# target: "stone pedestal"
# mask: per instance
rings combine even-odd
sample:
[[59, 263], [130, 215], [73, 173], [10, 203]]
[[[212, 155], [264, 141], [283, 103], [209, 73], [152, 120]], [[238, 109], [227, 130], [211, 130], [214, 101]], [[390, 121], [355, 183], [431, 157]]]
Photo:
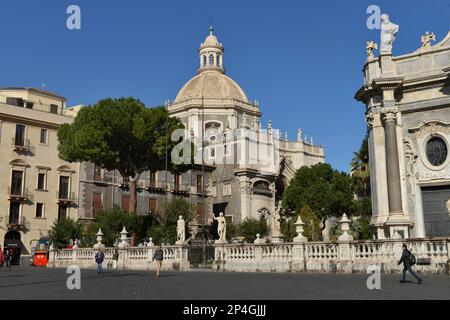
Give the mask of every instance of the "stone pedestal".
[[280, 234], [281, 235], [273, 235], [271, 238], [271, 242], [274, 243], [284, 243], [285, 238], [284, 237], [284, 236]]

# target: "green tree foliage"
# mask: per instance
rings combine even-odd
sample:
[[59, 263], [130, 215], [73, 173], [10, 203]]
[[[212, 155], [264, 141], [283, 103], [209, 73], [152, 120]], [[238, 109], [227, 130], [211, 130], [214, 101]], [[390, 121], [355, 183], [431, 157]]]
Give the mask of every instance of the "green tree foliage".
[[305, 205], [300, 211], [300, 216], [303, 222], [305, 223], [304, 228], [303, 236], [307, 237], [309, 241], [320, 241], [322, 236], [322, 229], [320, 226], [321, 221], [320, 220], [314, 210], [312, 209], [307, 205]]
[[59, 219], [61, 220], [55, 221], [49, 232], [50, 239], [54, 247], [58, 249], [62, 249], [66, 248], [70, 244], [70, 240], [81, 239], [82, 235], [83, 226], [80, 221], [75, 221], [71, 219]]
[[283, 195], [283, 207], [288, 212], [298, 213], [304, 206], [308, 205], [315, 214], [318, 219], [325, 225], [325, 220], [332, 216], [340, 216], [345, 213], [352, 214], [357, 210], [357, 206], [354, 200], [354, 187], [351, 179], [349, 175], [343, 172], [334, 171], [329, 164], [320, 163], [310, 167], [303, 167], [298, 170]]
[[297, 217], [293, 217], [290, 221], [282, 220], [281, 225], [281, 231], [284, 237], [286, 242], [292, 242], [295, 237], [297, 236], [295, 224]]
[[368, 135], [366, 135], [358, 152], [354, 152], [354, 156], [351, 162], [351, 169], [353, 181], [355, 185], [356, 190], [355, 191], [358, 197], [370, 197], [370, 177], [369, 162], [368, 139]]
[[173, 197], [164, 207], [161, 213], [156, 213], [156, 218], [159, 223], [154, 225], [148, 230], [147, 235], [148, 237], [152, 237], [155, 244], [161, 244], [162, 242], [174, 244], [177, 239], [177, 230], [176, 232], [178, 218], [181, 215], [185, 221], [185, 228], [186, 240], [190, 238], [189, 222], [195, 218], [196, 213], [196, 209], [193, 204], [181, 197]]
[[136, 183], [141, 173], [147, 170], [155, 171], [164, 169], [165, 165], [166, 144], [167, 142], [169, 158], [172, 148], [179, 142], [172, 142], [170, 138], [173, 131], [184, 127], [178, 118], [169, 117], [164, 108], [146, 108], [143, 103], [136, 99], [130, 98], [113, 99], [109, 98], [101, 100], [94, 105], [82, 108], [72, 124], [65, 124], [58, 130], [59, 147], [58, 145], [59, 155], [63, 160], [74, 162], [88, 161], [108, 170], [117, 170], [130, 186], [130, 211], [135, 213], [137, 204], [136, 189]]
[[95, 235], [100, 228], [104, 234], [103, 243], [107, 246], [113, 246], [124, 226], [129, 233], [131, 229], [134, 230], [138, 241], [144, 239], [149, 228], [157, 223], [154, 217], [146, 215], [128, 215], [125, 211], [115, 208], [117, 209], [108, 210], [101, 213], [96, 217], [96, 222], [89, 225], [86, 231], [83, 235], [82, 244], [84, 246], [91, 246], [96, 242]]
[[[263, 218], [259, 219], [251, 218], [247, 218], [241, 222], [238, 226], [238, 235], [243, 237], [245, 242], [251, 243], [256, 240], [256, 235], [259, 233], [261, 237], [266, 237], [269, 233], [269, 229], [266, 220]], [[227, 227], [227, 233], [228, 231], [228, 225]]]

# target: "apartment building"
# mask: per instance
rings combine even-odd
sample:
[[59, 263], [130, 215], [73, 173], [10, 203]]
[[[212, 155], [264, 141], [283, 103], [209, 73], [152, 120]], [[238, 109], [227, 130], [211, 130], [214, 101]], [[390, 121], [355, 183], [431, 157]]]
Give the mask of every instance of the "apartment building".
[[0, 88], [0, 172], [3, 182], [0, 186], [0, 233], [1, 245], [20, 246], [22, 254], [29, 254], [36, 241], [46, 235], [55, 221], [65, 218], [78, 218], [78, 203], [77, 198], [79, 186], [79, 170], [80, 164], [63, 161], [58, 156], [58, 146], [57, 131], [60, 126], [73, 121], [73, 117], [66, 115], [66, 98], [43, 90], [31, 88]]

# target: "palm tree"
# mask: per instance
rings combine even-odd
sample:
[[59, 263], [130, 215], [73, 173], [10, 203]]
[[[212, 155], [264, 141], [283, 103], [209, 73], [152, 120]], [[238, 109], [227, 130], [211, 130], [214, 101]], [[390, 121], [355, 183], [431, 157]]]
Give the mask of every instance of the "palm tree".
[[366, 135], [358, 152], [354, 152], [354, 156], [351, 162], [351, 176], [353, 177], [356, 184], [357, 194], [358, 197], [370, 197], [370, 173], [369, 164], [368, 141], [368, 135]]

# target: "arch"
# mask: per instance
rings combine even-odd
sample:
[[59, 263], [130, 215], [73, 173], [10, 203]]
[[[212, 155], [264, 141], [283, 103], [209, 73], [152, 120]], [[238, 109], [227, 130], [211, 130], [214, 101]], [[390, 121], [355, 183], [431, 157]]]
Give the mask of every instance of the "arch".
[[76, 172], [69, 166], [67, 165], [62, 165], [57, 168], [58, 173], [59, 172], [65, 172], [72, 173]]
[[203, 55], [203, 66], [204, 68], [207, 64], [207, 60], [206, 55]]
[[15, 159], [11, 161], [8, 163], [12, 166], [24, 167], [28, 167], [29, 166], [24, 160], [20, 159]]
[[215, 55], [211, 54], [209, 56], [209, 64], [210, 66], [214, 66], [214, 56]]
[[221, 54], [217, 54], [216, 59], [216, 66], [219, 67], [221, 66], [221, 62], [220, 64], [221, 60]]

